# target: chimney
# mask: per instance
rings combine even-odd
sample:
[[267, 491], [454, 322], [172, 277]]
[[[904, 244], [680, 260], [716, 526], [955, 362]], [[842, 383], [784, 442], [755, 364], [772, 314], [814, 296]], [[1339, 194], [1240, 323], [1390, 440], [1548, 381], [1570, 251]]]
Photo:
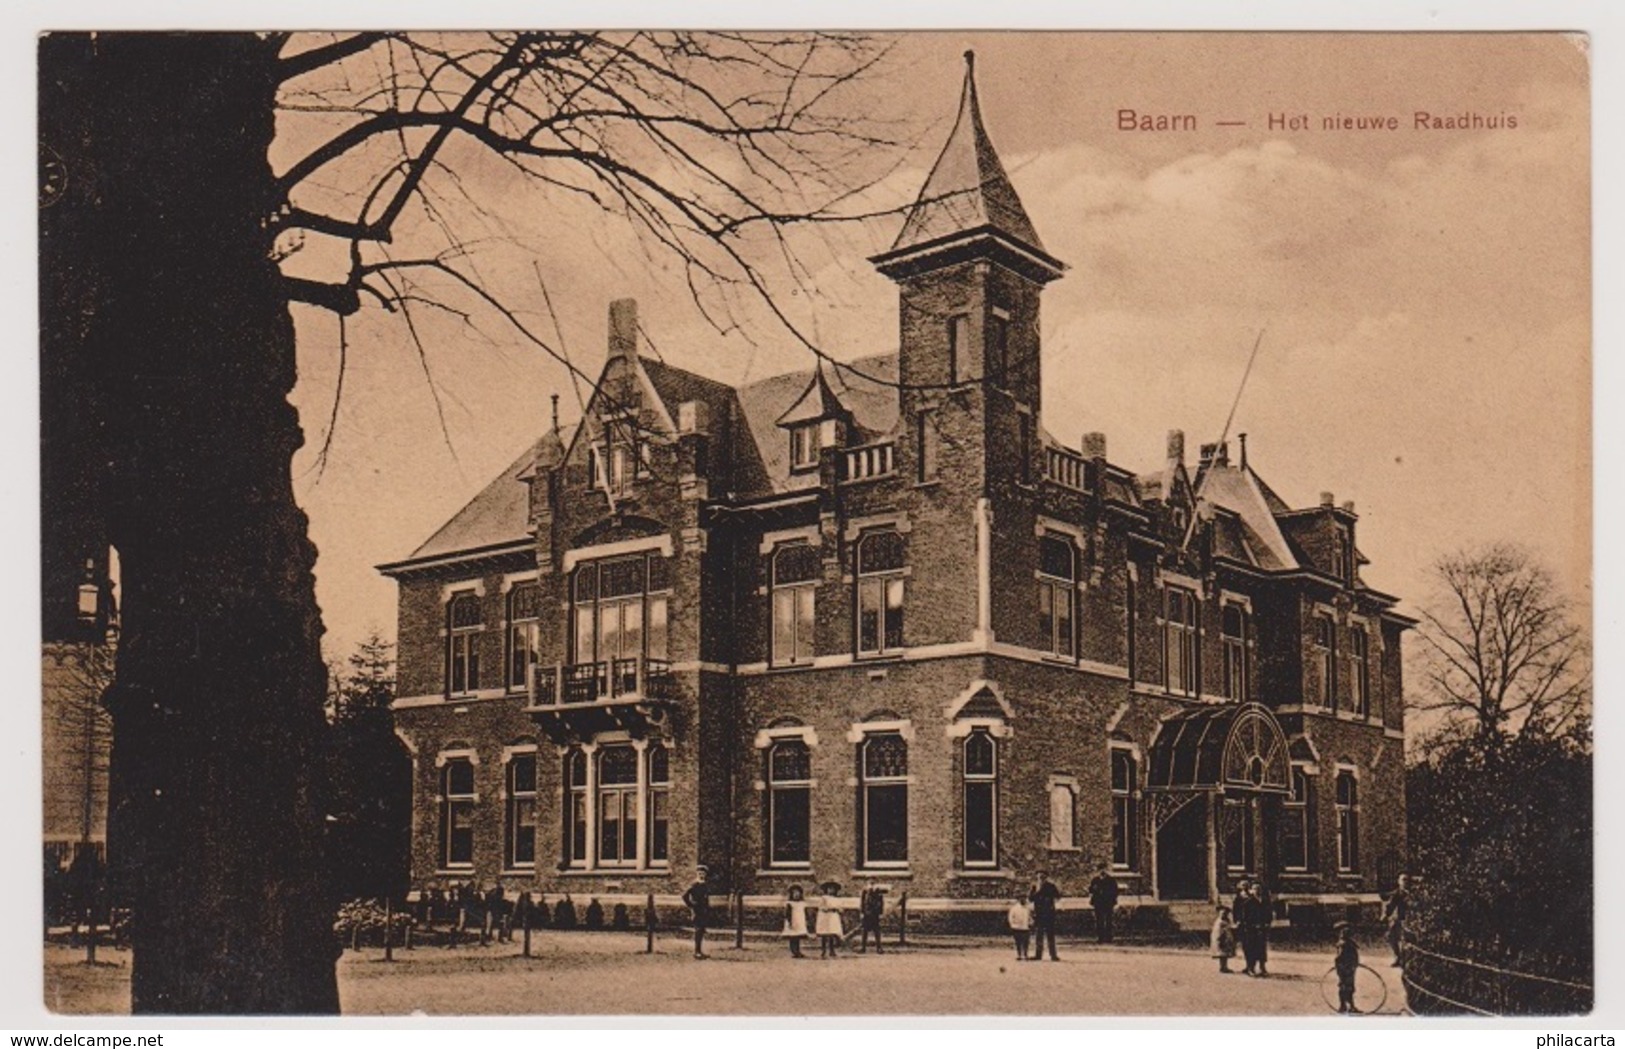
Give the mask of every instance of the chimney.
[[551, 413], [552, 431], [556, 433], [559, 432], [559, 396], [556, 392], [550, 395], [551, 407]]
[[1227, 442], [1213, 442], [1200, 445], [1200, 464], [1204, 467], [1212, 465], [1227, 466], [1228, 462]]
[[1322, 491], [1320, 494], [1320, 506], [1324, 508], [1332, 508], [1335, 504], [1335, 497], [1333, 492], [1329, 491]]
[[1355, 502], [1352, 500], [1345, 500], [1342, 505], [1342, 510], [1351, 515], [1355, 514]]
[[1168, 431], [1167, 440], [1167, 459], [1172, 462], [1184, 463], [1184, 434], [1182, 430], [1173, 429]]
[[629, 362], [636, 361], [638, 354], [638, 329], [636, 300], [631, 298], [612, 300], [609, 310], [609, 325], [608, 352], [610, 358], [623, 357]]
[[1083, 456], [1087, 458], [1105, 459], [1107, 455], [1107, 442], [1106, 435], [1098, 430], [1083, 434], [1080, 449]]
[[1247, 433], [1239, 433], [1238, 438], [1240, 447], [1239, 450], [1239, 468], [1243, 469], [1247, 468]]

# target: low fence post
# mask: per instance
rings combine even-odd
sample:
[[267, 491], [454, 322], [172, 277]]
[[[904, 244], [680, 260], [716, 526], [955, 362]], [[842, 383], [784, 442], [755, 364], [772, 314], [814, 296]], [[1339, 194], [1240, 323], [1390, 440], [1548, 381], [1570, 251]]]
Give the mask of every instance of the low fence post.
[[744, 895], [742, 890], [735, 890], [734, 895], [735, 923], [735, 936], [734, 949], [743, 949], [744, 927], [745, 923], [744, 916]]
[[384, 950], [383, 961], [388, 962], [393, 962], [393, 920], [392, 899], [391, 895], [386, 893], [384, 900]]
[[899, 935], [898, 942], [899, 946], [906, 946], [907, 939], [908, 893], [905, 889], [900, 896], [898, 905], [899, 921]]
[[529, 958], [532, 952], [531, 935], [531, 917], [534, 907], [532, 894], [527, 890], [520, 900], [521, 909], [522, 951], [524, 957]]
[[646, 944], [645, 953], [650, 954], [654, 953], [654, 948], [656, 921], [654, 896], [652, 892], [646, 894], [646, 902], [644, 916], [644, 920], [646, 935]]

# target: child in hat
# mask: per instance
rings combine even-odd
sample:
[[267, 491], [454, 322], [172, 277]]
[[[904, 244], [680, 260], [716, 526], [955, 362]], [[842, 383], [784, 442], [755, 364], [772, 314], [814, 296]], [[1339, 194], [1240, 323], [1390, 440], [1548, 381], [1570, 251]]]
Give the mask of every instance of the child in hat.
[[844, 936], [844, 928], [837, 898], [840, 888], [839, 884], [834, 882], [826, 882], [821, 887], [822, 894], [818, 904], [815, 928], [821, 942], [821, 958], [832, 958], [836, 956], [838, 947]]
[[1233, 919], [1230, 907], [1220, 904], [1217, 908], [1216, 918], [1210, 934], [1210, 944], [1213, 957], [1218, 959], [1220, 973], [1228, 973], [1234, 971], [1229, 968], [1229, 960], [1235, 956], [1237, 947], [1237, 926]]
[[807, 904], [803, 897], [803, 889], [798, 885], [791, 885], [788, 891], [785, 907], [785, 917], [782, 935], [788, 940], [791, 956], [797, 958], [804, 957], [801, 950], [801, 942], [809, 933], [807, 919]]
[[1013, 899], [1007, 914], [1008, 924], [1014, 939], [1017, 960], [1026, 960], [1032, 917], [1030, 906], [1024, 898], [1018, 896]]
[[1355, 978], [1360, 962], [1359, 951], [1352, 934], [1352, 930], [1347, 922], [1339, 922], [1334, 927], [1338, 936], [1334, 966], [1338, 979], [1339, 1013], [1359, 1012], [1354, 1003]]

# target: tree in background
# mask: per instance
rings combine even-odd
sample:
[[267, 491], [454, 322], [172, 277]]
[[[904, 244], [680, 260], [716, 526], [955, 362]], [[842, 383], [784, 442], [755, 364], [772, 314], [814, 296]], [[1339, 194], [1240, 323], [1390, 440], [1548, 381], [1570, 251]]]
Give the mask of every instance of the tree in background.
[[1547, 569], [1522, 548], [1503, 543], [1479, 551], [1459, 552], [1440, 559], [1433, 568], [1438, 591], [1422, 611], [1425, 688], [1410, 699], [1412, 711], [1440, 716], [1447, 736], [1466, 731], [1491, 742], [1527, 731], [1559, 735], [1587, 713], [1590, 697], [1590, 644], [1585, 630], [1571, 618], [1569, 605]]
[[[42, 342], [51, 358], [41, 396], [49, 419], [66, 398], [80, 405], [80, 444], [51, 444], [48, 475], [85, 479], [49, 507], [47, 535], [92, 518], [123, 556], [123, 638], [108, 706], [114, 720], [109, 853], [120, 866], [133, 912], [131, 1002], [134, 1013], [333, 1013], [339, 1008], [332, 927], [337, 902], [326, 859], [326, 688], [307, 522], [292, 493], [291, 458], [305, 437], [287, 396], [298, 377], [290, 303], [323, 308], [341, 319], [335, 354], [345, 354], [344, 320], [366, 307], [398, 315], [403, 338], [417, 339], [414, 311], [491, 312], [541, 349], [549, 345], [487, 288], [469, 254], [481, 231], [458, 230], [449, 200], [477, 198], [480, 165], [499, 165], [641, 230], [652, 264], [672, 264], [691, 284], [754, 297], [771, 308], [772, 268], [805, 277], [779, 232], [828, 217], [855, 188], [852, 169], [884, 154], [842, 95], [884, 52], [856, 36], [657, 33], [356, 34], [291, 38], [285, 33], [48, 33], [40, 42]], [[296, 110], [325, 124], [312, 146], [275, 170], [269, 157], [280, 121]], [[295, 250], [308, 238], [331, 246], [335, 272], [291, 271], [317, 252]], [[402, 245], [408, 227], [442, 236]]]
[[1592, 1001], [1593, 917], [1592, 769], [1588, 638], [1546, 569], [1517, 547], [1499, 546], [1443, 558], [1436, 567], [1440, 595], [1422, 612], [1428, 669], [1411, 709], [1444, 714], [1441, 722], [1422, 739], [1406, 776], [1410, 871], [1417, 876], [1407, 937], [1417, 948], [1406, 955], [1405, 972], [1411, 1007], [1420, 1012], [1559, 1013], [1589, 1010]]
[[344, 899], [399, 897], [405, 890], [409, 876], [411, 809], [411, 758], [395, 734], [390, 705], [396, 693], [392, 645], [375, 632], [359, 643], [348, 659], [348, 669], [335, 675], [331, 707], [332, 741], [332, 860], [335, 891]]

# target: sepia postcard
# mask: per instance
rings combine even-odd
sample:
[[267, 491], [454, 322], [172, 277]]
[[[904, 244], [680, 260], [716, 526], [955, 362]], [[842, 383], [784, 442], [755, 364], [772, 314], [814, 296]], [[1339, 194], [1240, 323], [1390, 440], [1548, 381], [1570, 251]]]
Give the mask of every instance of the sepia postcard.
[[51, 32], [38, 39], [42, 606], [43, 990], [51, 1014], [443, 1016], [1573, 1016], [1593, 1010], [1590, 58], [1583, 33], [647, 31]]

